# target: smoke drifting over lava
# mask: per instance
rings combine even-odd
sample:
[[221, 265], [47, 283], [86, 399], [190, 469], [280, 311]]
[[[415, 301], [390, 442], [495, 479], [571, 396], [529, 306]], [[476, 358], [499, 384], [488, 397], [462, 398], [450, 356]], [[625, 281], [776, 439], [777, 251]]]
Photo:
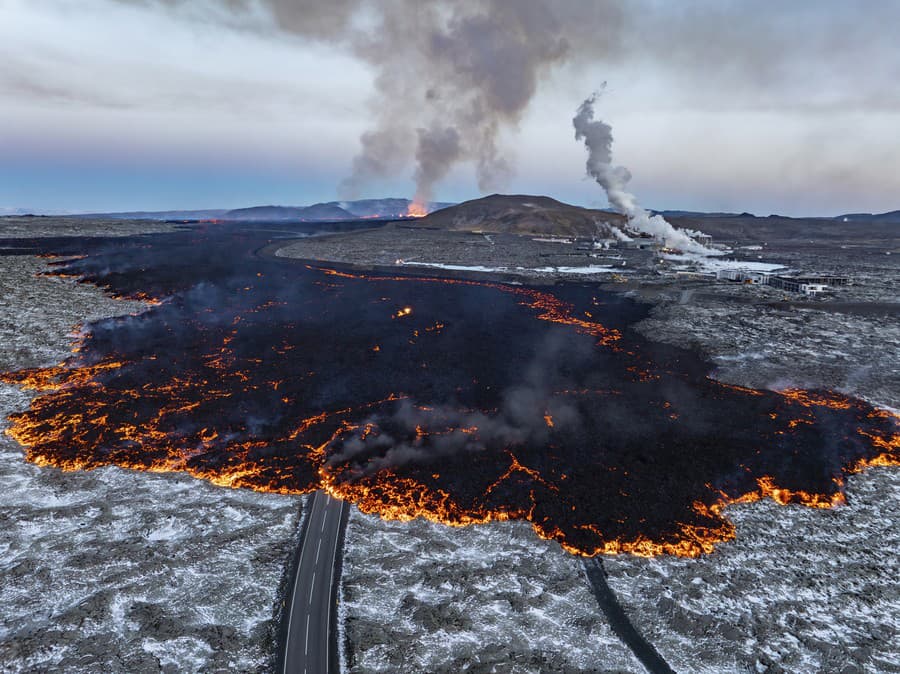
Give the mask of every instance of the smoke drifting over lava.
[[732, 502], [771, 498], [779, 503], [829, 507], [842, 502], [844, 476], [869, 466], [900, 464], [898, 418], [858, 400], [825, 391], [756, 391], [721, 384], [706, 377], [711, 366], [689, 351], [648, 341], [632, 329], [649, 308], [583, 284], [540, 289], [455, 279], [362, 274], [258, 257], [252, 253], [271, 240], [265, 230], [219, 225], [164, 235], [113, 240], [9, 241], [12, 251], [84, 256], [59, 262], [55, 272], [98, 284], [121, 297], [145, 296], [161, 301], [142, 314], [97, 322], [84, 331], [68, 361], [56, 367], [3, 374], [0, 379], [38, 392], [29, 410], [15, 415], [8, 433], [24, 446], [29, 461], [76, 471], [112, 464], [147, 471], [183, 471], [224, 486], [294, 494], [322, 488], [370, 513], [401, 520], [419, 517], [454, 525], [513, 519], [528, 520], [540, 536], [555, 539], [571, 552], [699, 555], [735, 534], [721, 508]]

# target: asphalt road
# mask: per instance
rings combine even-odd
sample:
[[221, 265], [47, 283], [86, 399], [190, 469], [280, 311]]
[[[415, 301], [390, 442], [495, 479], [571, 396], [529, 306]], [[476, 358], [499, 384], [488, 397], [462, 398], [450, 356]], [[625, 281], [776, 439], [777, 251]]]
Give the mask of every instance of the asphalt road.
[[593, 592], [601, 609], [606, 616], [613, 631], [632, 652], [651, 674], [676, 674], [655, 649], [651, 643], [640, 634], [620, 604], [617, 597], [608, 584], [606, 572], [601, 557], [583, 558], [583, 563]]
[[323, 492], [315, 492], [310, 503], [296, 572], [284, 617], [286, 624], [285, 641], [278, 671], [284, 674], [326, 674], [339, 671], [331, 647], [331, 632], [336, 610], [335, 580], [337, 556], [346, 504], [330, 497]]

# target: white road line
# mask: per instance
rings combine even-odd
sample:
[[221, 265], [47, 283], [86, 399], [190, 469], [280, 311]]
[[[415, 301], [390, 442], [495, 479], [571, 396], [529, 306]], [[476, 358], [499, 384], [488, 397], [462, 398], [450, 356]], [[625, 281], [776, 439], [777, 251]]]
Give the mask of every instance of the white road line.
[[[331, 595], [330, 589], [332, 585], [334, 569], [334, 562], [336, 554], [337, 544], [339, 536], [335, 536], [334, 544], [332, 554], [329, 579], [329, 598], [327, 604], [328, 606], [326, 628], [326, 634], [330, 629], [330, 618], [332, 606]], [[338, 505], [339, 519], [342, 517], [344, 505], [345, 505], [343, 501], [335, 501]], [[326, 670], [325, 674], [328, 674], [328, 669], [330, 666], [330, 657], [326, 657]]]
[[317, 548], [315, 560], [315, 565], [318, 566], [320, 549], [321, 549], [322, 538], [320, 536], [317, 546]]
[[307, 616], [306, 625], [305, 649], [304, 651], [305, 655], [308, 655], [309, 637], [309, 633], [310, 615], [308, 612]]
[[310, 607], [312, 606], [313, 592], [314, 594], [315, 584], [315, 573], [313, 576], [313, 582], [311, 583], [309, 597], [309, 603]]
[[[290, 638], [292, 620], [294, 603], [293, 599], [296, 594], [299, 577], [299, 571], [306, 545], [307, 538], [304, 534], [304, 537], [297, 566], [297, 571], [294, 582], [290, 605], [288, 609], [288, 617], [287, 636], [285, 640], [284, 674], [288, 674], [287, 665], [288, 658], [287, 655]], [[316, 505], [318, 501], [316, 492], [313, 496], [313, 501], [311, 505], [309, 517], [312, 518], [314, 514]]]

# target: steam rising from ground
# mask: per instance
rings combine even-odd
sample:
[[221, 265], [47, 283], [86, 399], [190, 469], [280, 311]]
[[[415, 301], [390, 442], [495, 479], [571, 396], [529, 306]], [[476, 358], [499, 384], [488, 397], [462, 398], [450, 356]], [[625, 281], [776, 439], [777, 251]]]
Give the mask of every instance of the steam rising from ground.
[[594, 117], [594, 105], [600, 93], [596, 92], [581, 104], [573, 121], [576, 140], [583, 140], [588, 152], [586, 167], [588, 175], [594, 178], [604, 189], [611, 205], [628, 218], [629, 224], [633, 229], [653, 236], [665, 242], [667, 246], [675, 247], [688, 252], [709, 254], [713, 252], [693, 240], [687, 231], [674, 227], [659, 215], [652, 215], [639, 205], [635, 196], [627, 190], [627, 185], [632, 176], [626, 167], [612, 165], [612, 129], [610, 125]]

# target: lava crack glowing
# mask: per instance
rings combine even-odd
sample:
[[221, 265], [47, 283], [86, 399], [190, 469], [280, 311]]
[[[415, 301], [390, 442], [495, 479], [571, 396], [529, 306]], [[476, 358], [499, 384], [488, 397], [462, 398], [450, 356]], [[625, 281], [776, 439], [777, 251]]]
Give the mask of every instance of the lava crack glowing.
[[20, 241], [16, 247], [58, 257], [53, 272], [99, 285], [117, 297], [151, 300], [145, 313], [96, 322], [83, 331], [69, 359], [55, 367], [6, 373], [0, 379], [37, 393], [29, 409], [13, 416], [8, 433], [25, 447], [27, 458], [40, 465], [80, 470], [112, 465], [148, 471], [183, 471], [223, 486], [297, 494], [322, 489], [382, 517], [404, 520], [420, 517], [454, 526], [515, 519], [529, 520], [537, 533], [578, 554], [614, 553], [700, 555], [736, 534], [722, 510], [729, 504], [769, 498], [780, 504], [831, 507], [843, 503], [845, 476], [874, 465], [895, 466], [900, 462], [899, 418], [862, 401], [827, 391], [760, 391], [719, 383], [707, 376], [712, 366], [690, 351], [648, 341], [631, 327], [647, 315], [648, 307], [582, 284], [542, 289], [457, 279], [369, 274], [263, 258], [250, 253], [269, 243], [264, 232], [217, 226], [133, 239]]

